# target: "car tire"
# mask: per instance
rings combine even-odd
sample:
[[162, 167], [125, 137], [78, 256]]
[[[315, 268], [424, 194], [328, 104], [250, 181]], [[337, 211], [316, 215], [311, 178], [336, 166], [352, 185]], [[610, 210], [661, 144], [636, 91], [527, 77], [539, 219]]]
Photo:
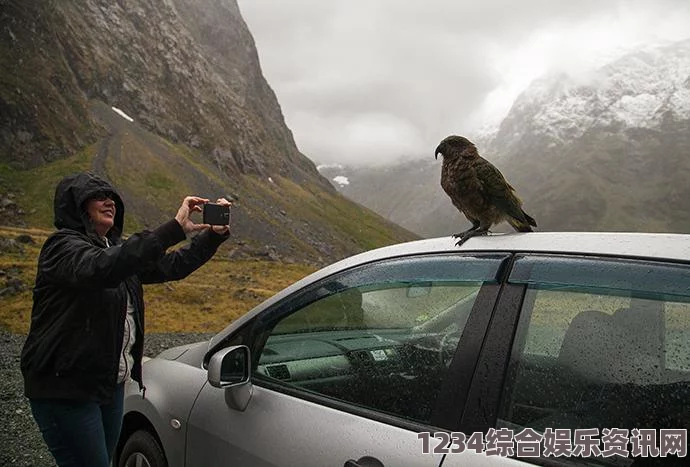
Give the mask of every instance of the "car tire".
[[165, 456], [159, 443], [155, 437], [149, 432], [144, 430], [140, 430], [133, 433], [127, 440], [120, 456], [119, 467], [167, 467], [168, 465]]

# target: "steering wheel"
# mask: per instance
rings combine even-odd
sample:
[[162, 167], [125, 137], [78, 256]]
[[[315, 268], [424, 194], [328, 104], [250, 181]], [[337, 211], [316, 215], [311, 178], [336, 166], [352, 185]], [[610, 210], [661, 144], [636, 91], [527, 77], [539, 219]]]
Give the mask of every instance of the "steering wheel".
[[[455, 326], [450, 326], [451, 329], [444, 333], [439, 342], [439, 347], [438, 351], [439, 355], [439, 362], [442, 366], [447, 367], [449, 366], [455, 353], [462, 331]], [[451, 338], [456, 341], [452, 343]]]

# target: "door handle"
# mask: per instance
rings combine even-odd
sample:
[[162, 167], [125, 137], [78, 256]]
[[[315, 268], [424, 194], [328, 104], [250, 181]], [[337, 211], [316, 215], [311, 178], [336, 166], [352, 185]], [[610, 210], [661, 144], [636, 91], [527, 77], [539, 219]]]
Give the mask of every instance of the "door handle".
[[356, 461], [351, 459], [345, 462], [344, 467], [385, 467], [383, 463], [377, 459], [373, 457], [369, 456], [364, 456]]

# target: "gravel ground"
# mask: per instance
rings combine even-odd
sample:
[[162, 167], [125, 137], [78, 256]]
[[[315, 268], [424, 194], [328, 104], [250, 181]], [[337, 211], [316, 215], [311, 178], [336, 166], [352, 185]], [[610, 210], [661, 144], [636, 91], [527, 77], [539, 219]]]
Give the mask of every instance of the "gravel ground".
[[[0, 331], [0, 466], [52, 467], [55, 465], [53, 459], [44, 443], [39, 430], [32, 417], [28, 401], [23, 395], [23, 382], [19, 366], [21, 349], [26, 336]], [[213, 334], [146, 334], [145, 355], [152, 356], [167, 348], [208, 339]]]

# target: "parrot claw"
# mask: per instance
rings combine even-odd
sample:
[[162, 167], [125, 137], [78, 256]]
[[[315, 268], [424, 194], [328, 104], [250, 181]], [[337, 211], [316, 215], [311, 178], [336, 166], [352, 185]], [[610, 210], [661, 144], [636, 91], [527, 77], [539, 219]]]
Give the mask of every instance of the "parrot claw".
[[487, 235], [490, 231], [487, 229], [483, 229], [479, 228], [477, 229], [471, 229], [464, 232], [458, 233], [452, 235], [453, 238], [460, 239], [456, 242], [456, 246], [460, 246], [466, 241], [470, 238], [477, 236]]

